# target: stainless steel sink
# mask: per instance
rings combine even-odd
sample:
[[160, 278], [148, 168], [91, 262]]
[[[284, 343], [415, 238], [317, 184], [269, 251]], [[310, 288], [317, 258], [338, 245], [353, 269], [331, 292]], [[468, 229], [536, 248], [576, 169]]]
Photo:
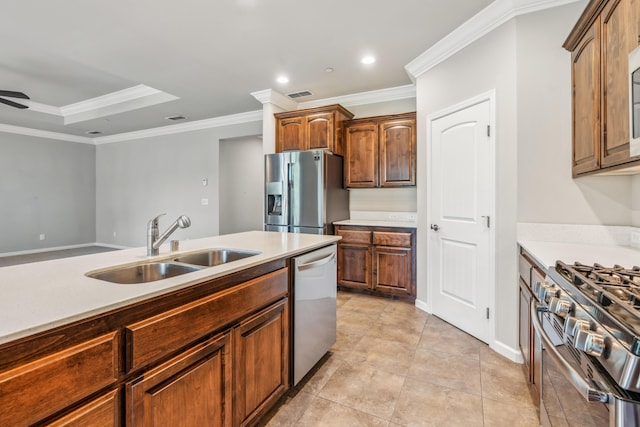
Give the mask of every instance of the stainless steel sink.
[[173, 259], [173, 261], [182, 263], [208, 267], [215, 266], [235, 261], [260, 254], [262, 252], [256, 251], [230, 249], [209, 249], [201, 251], [183, 255]]
[[165, 262], [149, 262], [147, 263], [123, 267], [116, 267], [111, 269], [93, 273], [88, 273], [86, 276], [114, 283], [125, 284], [137, 284], [151, 282], [177, 276], [191, 272], [200, 270], [203, 268], [192, 265], [184, 265]]

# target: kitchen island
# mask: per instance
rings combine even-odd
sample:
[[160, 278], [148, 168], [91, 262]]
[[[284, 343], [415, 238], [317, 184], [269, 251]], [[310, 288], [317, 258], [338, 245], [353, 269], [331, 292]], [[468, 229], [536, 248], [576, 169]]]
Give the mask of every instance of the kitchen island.
[[[178, 425], [247, 425], [254, 424], [282, 396], [289, 386], [290, 286], [289, 261], [291, 257], [336, 242], [340, 237], [262, 232], [249, 232], [181, 242], [181, 250], [173, 254], [163, 247], [158, 257], [147, 258], [145, 247], [10, 267], [0, 269], [0, 287], [3, 297], [0, 301], [0, 402], [3, 407], [0, 425], [27, 425], [43, 422], [55, 425], [81, 425], [89, 419], [96, 425], [137, 425], [155, 419], [155, 425]], [[259, 255], [153, 282], [130, 285], [117, 284], [86, 277], [85, 273], [125, 264], [161, 260], [182, 254], [210, 248], [220, 248], [259, 251]]]

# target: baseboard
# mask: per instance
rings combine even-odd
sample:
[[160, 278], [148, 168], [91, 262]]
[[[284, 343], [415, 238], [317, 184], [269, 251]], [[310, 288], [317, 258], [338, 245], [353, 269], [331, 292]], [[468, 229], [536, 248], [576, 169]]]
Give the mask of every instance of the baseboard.
[[499, 341], [494, 341], [490, 346], [491, 350], [492, 349], [501, 355], [517, 363], [523, 363], [524, 361], [523, 357], [519, 349], [515, 349]]
[[422, 301], [416, 298], [415, 303], [416, 308], [417, 308], [425, 312], [430, 314], [430, 312], [428, 309], [427, 303]]

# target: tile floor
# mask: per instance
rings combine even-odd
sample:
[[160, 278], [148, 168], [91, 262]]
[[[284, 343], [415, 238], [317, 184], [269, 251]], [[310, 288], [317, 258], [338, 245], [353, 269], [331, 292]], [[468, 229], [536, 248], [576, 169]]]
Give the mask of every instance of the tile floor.
[[266, 417], [265, 424], [269, 427], [294, 426], [333, 427], [350, 426], [539, 426], [537, 412], [530, 395], [521, 365], [514, 363], [492, 351], [487, 345], [462, 332], [436, 317], [416, 309], [413, 304], [346, 292], [338, 292], [338, 335], [336, 344], [321, 366], [291, 392], [282, 405]]

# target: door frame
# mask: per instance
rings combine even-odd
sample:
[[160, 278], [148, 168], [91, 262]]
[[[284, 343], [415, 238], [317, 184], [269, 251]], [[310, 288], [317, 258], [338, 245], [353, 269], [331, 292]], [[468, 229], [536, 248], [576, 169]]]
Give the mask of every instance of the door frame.
[[[489, 346], [493, 348], [495, 344], [496, 295], [496, 227], [498, 220], [496, 216], [496, 135], [497, 131], [496, 122], [496, 91], [493, 89], [467, 99], [426, 116], [426, 139], [427, 145], [426, 156], [427, 178], [427, 224], [433, 224], [430, 208], [432, 204], [432, 181], [431, 177], [432, 169], [430, 165], [433, 159], [432, 150], [432, 122], [449, 115], [481, 103], [487, 101], [489, 102], [489, 125], [491, 130], [489, 139], [490, 149], [490, 162], [489, 166], [490, 184], [489, 196], [491, 200], [489, 213], [491, 220], [489, 243], [490, 250], [489, 281], [488, 285], [490, 294], [488, 300], [490, 313], [489, 320]], [[434, 261], [429, 252], [434, 231], [427, 229], [427, 263], [427, 275], [426, 279], [427, 297], [426, 307], [428, 312], [433, 313], [433, 297], [435, 290], [435, 284], [432, 275]]]

